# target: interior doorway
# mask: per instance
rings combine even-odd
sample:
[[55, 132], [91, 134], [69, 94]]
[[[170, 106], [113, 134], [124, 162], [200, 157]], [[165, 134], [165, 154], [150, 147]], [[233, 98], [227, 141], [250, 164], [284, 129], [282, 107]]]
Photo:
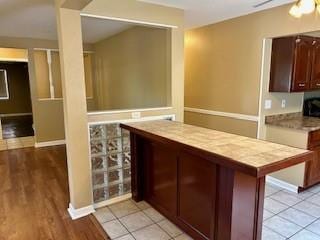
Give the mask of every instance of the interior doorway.
[[0, 138], [1, 140], [2, 150], [26, 147], [34, 146], [34, 136], [33, 123], [32, 108], [29, 77], [28, 64], [28, 56], [27, 50], [21, 49], [16, 49], [0, 48], [0, 110], [1, 134]]

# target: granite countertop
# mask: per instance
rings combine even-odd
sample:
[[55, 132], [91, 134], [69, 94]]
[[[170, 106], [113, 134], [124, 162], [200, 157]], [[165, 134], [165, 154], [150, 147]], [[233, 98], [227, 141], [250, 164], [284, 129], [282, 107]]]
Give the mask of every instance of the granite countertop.
[[285, 128], [289, 128], [293, 129], [306, 131], [310, 132], [312, 131], [319, 130], [320, 128], [320, 118], [303, 116], [303, 114], [299, 112], [300, 113], [277, 114], [279, 115], [266, 116], [265, 123], [268, 125], [276, 126]]
[[[237, 135], [189, 125], [177, 122], [162, 120], [158, 120], [156, 121], [141, 122], [121, 124], [124, 128], [139, 134], [140, 133], [161, 137], [180, 143], [221, 156], [236, 162], [236, 163], [252, 167], [258, 171], [263, 168], [277, 165], [286, 160], [293, 159], [298, 160], [295, 158], [309, 156], [310, 151], [291, 147], [269, 142]], [[300, 163], [296, 160], [294, 165]]]

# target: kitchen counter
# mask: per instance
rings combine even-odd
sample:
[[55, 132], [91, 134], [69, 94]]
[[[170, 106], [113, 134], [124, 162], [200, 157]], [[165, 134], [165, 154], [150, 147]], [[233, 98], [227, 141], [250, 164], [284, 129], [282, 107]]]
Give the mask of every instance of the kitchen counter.
[[287, 114], [281, 114], [277, 115], [267, 116], [265, 121], [266, 125], [274, 126], [293, 129], [297, 130], [301, 130], [309, 132], [319, 130], [320, 128], [320, 118], [303, 116], [303, 114], [301, 113], [289, 113]]
[[171, 121], [159, 120], [160, 121], [141, 122], [126, 124], [124, 127], [128, 129], [142, 132], [150, 136], [152, 135], [189, 146], [201, 150], [205, 151], [209, 154], [213, 154], [224, 158], [227, 163], [233, 164], [235, 168], [239, 168], [246, 169], [248, 173], [257, 176], [265, 175], [275, 171], [275, 164], [278, 165], [276, 171], [281, 169], [281, 162], [285, 161], [288, 163], [293, 162], [297, 163], [296, 155], [300, 155], [302, 163], [304, 161], [304, 157], [309, 151], [260, 140], [232, 134], [227, 133]]
[[204, 240], [222, 239], [227, 240], [261, 240], [265, 186], [265, 175], [313, 159], [313, 153], [307, 150], [299, 149], [259, 140], [170, 121], [160, 120], [158, 121], [143, 122], [120, 124], [121, 127], [130, 131], [131, 153], [131, 168], [132, 196], [135, 201], [146, 201], [195, 239]]

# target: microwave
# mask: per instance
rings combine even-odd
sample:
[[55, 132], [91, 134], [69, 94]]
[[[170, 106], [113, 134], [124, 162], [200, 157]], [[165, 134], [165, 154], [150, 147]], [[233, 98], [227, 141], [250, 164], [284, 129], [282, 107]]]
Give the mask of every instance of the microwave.
[[320, 98], [310, 98], [305, 100], [303, 106], [303, 115], [306, 116], [316, 117], [320, 117]]

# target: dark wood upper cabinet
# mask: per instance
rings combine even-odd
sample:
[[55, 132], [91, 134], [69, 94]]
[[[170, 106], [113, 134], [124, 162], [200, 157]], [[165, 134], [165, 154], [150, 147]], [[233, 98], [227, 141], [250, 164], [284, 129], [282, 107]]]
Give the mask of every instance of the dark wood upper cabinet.
[[320, 39], [316, 39], [313, 41], [313, 45], [312, 62], [311, 80], [310, 84], [312, 89], [320, 89]]
[[316, 38], [307, 36], [295, 36], [291, 37], [275, 38], [272, 44], [272, 51], [271, 66], [269, 90], [271, 92], [302, 92], [320, 88], [320, 44]]

